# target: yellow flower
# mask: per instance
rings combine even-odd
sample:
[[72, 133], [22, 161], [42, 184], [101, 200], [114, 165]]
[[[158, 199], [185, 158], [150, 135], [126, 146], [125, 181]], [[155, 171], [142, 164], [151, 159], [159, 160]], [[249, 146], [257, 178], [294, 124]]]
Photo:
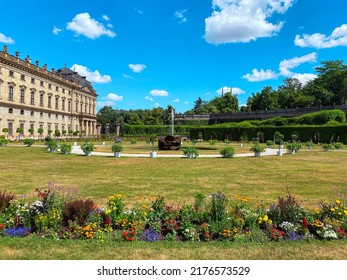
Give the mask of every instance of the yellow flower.
[[263, 220], [264, 221], [266, 222], [268, 220], [268, 216], [266, 215], [264, 215]]
[[332, 208], [330, 209], [332, 213], [333, 212], [335, 211], [335, 208]]
[[263, 220], [263, 218], [261, 217], [259, 217], [259, 221], [262, 222]]
[[336, 204], [340, 204], [342, 202], [340, 200], [336, 200], [335, 202]]
[[343, 214], [341, 212], [337, 212], [339, 213], [337, 214], [341, 216]]
[[344, 214], [347, 215], [347, 210], [344, 210]]
[[270, 218], [268, 221], [269, 224], [272, 224], [272, 220]]

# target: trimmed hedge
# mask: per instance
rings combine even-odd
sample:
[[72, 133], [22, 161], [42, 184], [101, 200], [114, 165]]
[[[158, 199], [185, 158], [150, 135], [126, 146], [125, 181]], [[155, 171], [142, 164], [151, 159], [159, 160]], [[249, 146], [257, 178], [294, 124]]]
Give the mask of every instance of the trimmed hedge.
[[[121, 134], [124, 135], [145, 136], [152, 135], [152, 134], [164, 136], [165, 135], [170, 135], [171, 131], [171, 126], [169, 125], [123, 125], [121, 128]], [[176, 125], [174, 126], [175, 134], [182, 135], [189, 135], [191, 126], [180, 125]]]
[[257, 137], [258, 133], [262, 132], [264, 136], [264, 141], [269, 140], [273, 140], [274, 134], [277, 131], [284, 135], [284, 141], [292, 140], [291, 139], [292, 134], [297, 134], [301, 142], [309, 141], [313, 139], [313, 135], [316, 134], [320, 143], [328, 143], [332, 141], [336, 142], [338, 141], [347, 143], [347, 125], [325, 126], [312, 126], [307, 125], [297, 126], [286, 126], [278, 127], [274, 126], [254, 127], [244, 127], [222, 126], [217, 126], [194, 127], [190, 129], [190, 139], [197, 139], [201, 138], [206, 141], [213, 139], [222, 141], [226, 139], [237, 141], [241, 138], [251, 140]]

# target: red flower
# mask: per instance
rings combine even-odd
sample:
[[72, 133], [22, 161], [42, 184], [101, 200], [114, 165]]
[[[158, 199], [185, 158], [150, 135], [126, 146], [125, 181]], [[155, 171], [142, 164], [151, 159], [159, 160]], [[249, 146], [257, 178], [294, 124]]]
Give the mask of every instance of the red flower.
[[45, 198], [45, 193], [42, 193], [40, 194], [41, 198]]
[[308, 227], [308, 223], [306, 218], [304, 218], [303, 221], [303, 225], [304, 229], [307, 229]]
[[37, 188], [36, 187], [35, 192], [39, 192], [39, 189]]
[[135, 238], [132, 237], [128, 238], [128, 241], [134, 241], [134, 239]]
[[131, 231], [131, 235], [135, 235], [135, 231]]
[[126, 231], [123, 232], [123, 237], [127, 237], [128, 236], [128, 232]]
[[112, 224], [111, 223], [110, 217], [108, 215], [105, 220], [105, 224], [108, 225]]
[[0, 231], [2, 228], [3, 230], [5, 226], [2, 224], [0, 224]]

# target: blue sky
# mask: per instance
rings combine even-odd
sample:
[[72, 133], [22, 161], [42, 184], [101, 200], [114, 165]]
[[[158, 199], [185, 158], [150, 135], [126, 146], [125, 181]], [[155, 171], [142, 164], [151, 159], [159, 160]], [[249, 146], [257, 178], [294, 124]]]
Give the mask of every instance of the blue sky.
[[249, 96], [268, 85], [276, 89], [288, 77], [298, 78], [304, 83], [315, 77], [314, 67], [327, 60], [343, 60], [346, 64], [347, 48], [347, 1], [342, 0], [187, 0], [62, 0], [53, 2], [45, 0], [19, 1], [14, 0], [1, 2], [0, 17], [0, 47], [7, 45], [11, 54], [18, 50], [22, 59], [29, 55], [33, 61], [39, 60], [41, 66], [47, 63], [49, 68], [57, 69], [66, 66], [89, 78], [98, 93], [98, 110], [107, 104], [116, 109], [149, 109], [159, 106], [164, 108], [171, 104], [179, 112], [184, 112], [192, 108], [196, 99], [209, 100], [219, 95], [232, 87], [233, 93], [238, 95], [240, 105], [245, 104]]

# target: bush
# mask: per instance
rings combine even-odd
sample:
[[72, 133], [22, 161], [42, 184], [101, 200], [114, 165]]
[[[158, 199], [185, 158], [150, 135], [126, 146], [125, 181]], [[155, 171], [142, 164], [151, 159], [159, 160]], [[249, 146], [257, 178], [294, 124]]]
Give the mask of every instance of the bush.
[[57, 140], [53, 139], [49, 140], [51, 141], [46, 142], [46, 145], [48, 149], [51, 153], [53, 153], [58, 149], [59, 145]]
[[274, 145], [274, 141], [270, 140], [268, 140], [267, 139], [266, 144], [268, 147], [272, 147]]
[[333, 143], [334, 148], [338, 150], [343, 149], [344, 148], [344, 144], [340, 142], [337, 142]]
[[111, 147], [111, 148], [113, 152], [122, 152], [124, 149], [123, 145], [121, 144], [123, 143], [117, 142]]
[[60, 146], [61, 153], [63, 154], [67, 154], [71, 153], [72, 147], [71, 145], [64, 143], [63, 142]]
[[261, 146], [260, 145], [259, 143], [255, 143], [251, 148], [250, 151], [254, 152], [255, 153], [261, 153], [266, 151], [266, 148], [265, 148]]
[[91, 143], [88, 141], [86, 141], [81, 147], [82, 151], [86, 154], [84, 155], [89, 155], [95, 148], [95, 146]]
[[131, 144], [137, 144], [137, 139], [136, 138], [132, 138], [130, 141]]
[[188, 147], [183, 149], [183, 154], [189, 158], [194, 158], [199, 156], [199, 153], [197, 149], [195, 148], [197, 147]]
[[2, 146], [6, 146], [9, 142], [9, 140], [4, 138], [0, 137], [0, 148]]
[[85, 201], [81, 200], [76, 200], [69, 202], [66, 203], [63, 213], [63, 225], [68, 225], [69, 221], [78, 223], [78, 224], [82, 226], [86, 224], [89, 215], [92, 210], [94, 205], [93, 201], [89, 199]]
[[15, 199], [15, 195], [11, 193], [7, 193], [5, 190], [2, 192], [0, 192], [0, 214], [7, 208], [10, 206], [10, 202]]
[[235, 155], [235, 151], [234, 147], [229, 146], [225, 146], [227, 147], [223, 147], [220, 151], [220, 154], [225, 158], [231, 158]]
[[33, 145], [35, 141], [34, 139], [25, 139], [23, 143], [29, 147]]

